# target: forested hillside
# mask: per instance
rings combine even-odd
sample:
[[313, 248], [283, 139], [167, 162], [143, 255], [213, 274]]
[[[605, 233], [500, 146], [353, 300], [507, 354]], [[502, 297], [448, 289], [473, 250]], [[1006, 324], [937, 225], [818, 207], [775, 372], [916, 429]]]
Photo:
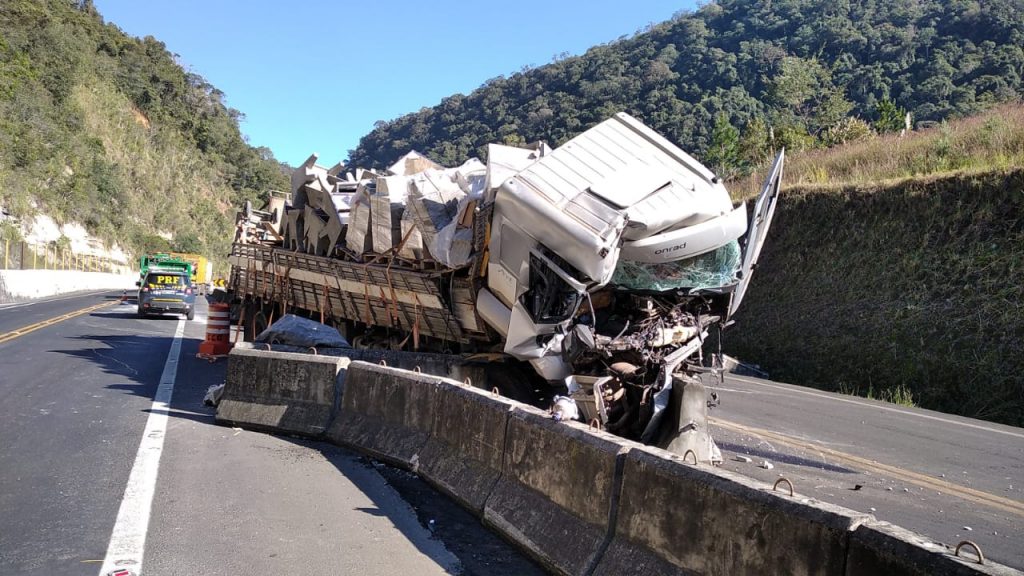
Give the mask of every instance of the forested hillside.
[[[104, 22], [89, 0], [3, 0], [0, 4], [0, 207], [22, 218], [38, 210], [59, 220], [83, 223], [92, 233], [133, 251], [174, 248], [186, 251], [221, 251], [229, 244], [234, 212], [239, 202], [273, 188], [287, 188], [287, 180], [269, 150], [249, 147], [238, 130], [239, 112], [224, 105], [222, 93], [199, 76], [182, 69], [162, 43], [151, 37], [139, 40]], [[7, 225], [4, 234], [17, 234]]]
[[473, 155], [482, 156], [486, 142], [520, 143], [541, 139], [557, 145], [617, 111], [630, 112], [730, 177], [759, 164], [773, 147], [785, 146], [790, 150], [833, 145], [880, 132], [901, 130], [907, 110], [918, 125], [969, 115], [1001, 102], [1019, 99], [1024, 90], [1024, 3], [1019, 0], [865, 0], [719, 0], [624, 40], [593, 48], [585, 54], [492, 80], [468, 95], [451, 95], [436, 106], [377, 125], [350, 154], [351, 164], [384, 166], [412, 147], [443, 164], [454, 165]]

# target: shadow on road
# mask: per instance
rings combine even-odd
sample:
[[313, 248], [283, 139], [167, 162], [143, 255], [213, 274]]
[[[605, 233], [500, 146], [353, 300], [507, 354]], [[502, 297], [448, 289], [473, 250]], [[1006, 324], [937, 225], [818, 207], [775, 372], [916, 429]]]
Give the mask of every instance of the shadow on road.
[[[388, 518], [410, 543], [443, 568], [451, 559], [439, 554], [440, 547], [430, 541], [437, 540], [462, 563], [462, 570], [451, 567], [448, 572], [469, 576], [475, 574], [544, 574], [495, 535], [487, 531], [476, 518], [411, 474], [369, 461], [355, 452], [327, 443], [307, 439], [275, 435], [280, 440], [320, 455], [340, 473], [339, 482], [343, 478], [369, 499], [372, 505], [354, 509], [366, 514]], [[92, 361], [113, 378], [106, 388], [152, 400], [155, 395], [173, 338], [169, 336], [133, 334], [91, 334], [71, 337], [80, 343], [80, 348], [54, 351]], [[228, 360], [222, 359], [212, 363], [196, 357], [200, 338], [183, 339], [168, 419], [186, 420], [221, 430], [214, 422], [215, 410], [203, 403], [207, 388], [224, 382]], [[134, 314], [99, 312], [91, 316], [115, 320], [136, 320]], [[429, 520], [435, 520], [448, 531], [433, 533]], [[414, 525], [409, 523], [410, 504], [415, 512]], [[398, 494], [382, 490], [382, 484], [390, 485]], [[173, 438], [177, 442], [190, 442], [188, 436]], [[428, 531], [415, 529], [415, 521]], [[148, 403], [142, 412], [154, 411]], [[201, 430], [188, 434], [204, 434]], [[411, 496], [420, 504], [410, 502]], [[145, 322], [160, 320], [152, 317]]]
[[782, 452], [765, 450], [716, 440], [720, 449], [738, 454], [743, 454], [777, 462], [846, 474], [857, 474], [857, 471], [825, 462], [820, 460], [814, 460]]

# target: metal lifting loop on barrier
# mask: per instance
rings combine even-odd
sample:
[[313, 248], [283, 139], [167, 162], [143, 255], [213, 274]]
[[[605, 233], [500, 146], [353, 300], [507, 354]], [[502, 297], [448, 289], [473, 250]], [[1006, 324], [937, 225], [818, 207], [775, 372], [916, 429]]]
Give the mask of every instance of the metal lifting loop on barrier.
[[698, 465], [698, 459], [696, 454], [693, 450], [687, 449], [683, 456], [683, 461], [686, 462], [686, 459], [688, 455], [693, 455], [693, 465], [696, 466]]
[[977, 562], [978, 564], [983, 565], [985, 564], [985, 560], [982, 552], [979, 546], [975, 543], [971, 541], [965, 540], [962, 541], [956, 546], [954, 554], [955, 556], [960, 557], [960, 552], [961, 548], [965, 546], [969, 546], [973, 547], [976, 552], [978, 557]]
[[421, 369], [419, 366], [415, 366], [413, 371], [416, 373], [421, 373]]
[[789, 479], [784, 477], [779, 477], [773, 485], [773, 491], [776, 491], [779, 484], [785, 482], [788, 486], [789, 490], [789, 494], [791, 497], [794, 496], [794, 488], [792, 483]]
[[497, 396], [502, 396], [498, 387], [493, 387], [491, 390], [492, 395]]
[[600, 420], [597, 418], [592, 418], [589, 423], [589, 427], [594, 430], [600, 431], [602, 430], [602, 426]]
[[383, 360], [383, 359], [379, 361], [379, 365], [383, 366], [384, 367], [388, 367], [388, 366], [385, 360]]
[[467, 386], [472, 386], [472, 382], [470, 377], [467, 376], [464, 380], [463, 383]]
[[318, 351], [316, 347], [314, 346], [310, 346], [309, 349], [313, 355], [318, 355]]
[[264, 343], [265, 348], [266, 346], [266, 351], [272, 351], [272, 347], [270, 343]]

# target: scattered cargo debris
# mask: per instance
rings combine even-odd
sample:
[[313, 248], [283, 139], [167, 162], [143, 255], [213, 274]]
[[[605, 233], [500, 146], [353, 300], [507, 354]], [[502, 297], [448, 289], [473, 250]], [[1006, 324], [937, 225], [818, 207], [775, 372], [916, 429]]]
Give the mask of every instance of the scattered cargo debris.
[[[385, 170], [319, 166], [315, 153], [293, 172], [289, 194], [274, 194], [259, 211], [247, 205], [238, 215], [229, 286], [249, 338], [288, 311], [334, 326], [356, 347], [475, 355], [500, 353], [507, 361], [529, 364], [544, 398], [561, 396], [614, 434], [675, 450], [693, 450], [702, 463], [722, 460], [706, 428], [707, 396], [697, 379], [706, 370], [701, 348], [710, 331], [729, 324], [747, 289], [777, 202], [784, 156], [780, 153], [750, 213], [745, 204], [734, 206], [720, 178], [676, 146], [629, 115], [619, 113], [554, 149], [540, 142], [523, 147], [489, 144], [486, 162], [474, 158], [455, 168], [442, 167], [413, 150]], [[703, 409], [681, 399], [687, 388]]]
[[204, 398], [204, 404], [208, 406], [217, 407], [223, 394], [225, 385], [223, 384], [209, 386]]
[[557, 421], [567, 421], [578, 420], [580, 415], [576, 402], [571, 398], [563, 396], [556, 396], [550, 409], [553, 419]]

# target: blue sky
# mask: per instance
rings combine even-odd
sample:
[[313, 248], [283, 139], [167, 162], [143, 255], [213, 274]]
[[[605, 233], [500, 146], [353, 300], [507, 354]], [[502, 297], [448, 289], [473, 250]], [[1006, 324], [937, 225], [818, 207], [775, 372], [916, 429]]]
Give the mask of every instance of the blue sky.
[[693, 0], [660, 1], [656, 0], [571, 0], [547, 2], [491, 2], [463, 3], [452, 0], [351, 2], [347, 1], [283, 2], [277, 1], [177, 0], [172, 3], [132, 0], [94, 0], [102, 16], [129, 34], [140, 37], [151, 35], [163, 42], [185, 68], [201, 75], [226, 94], [226, 102], [246, 115], [241, 127], [253, 146], [268, 146], [279, 159], [295, 165], [316, 151], [325, 165], [343, 159], [377, 120], [387, 120], [437, 103], [449, 94], [469, 92], [491, 78], [549, 62], [558, 53], [580, 54], [593, 45], [609, 42], [696, 6]]

